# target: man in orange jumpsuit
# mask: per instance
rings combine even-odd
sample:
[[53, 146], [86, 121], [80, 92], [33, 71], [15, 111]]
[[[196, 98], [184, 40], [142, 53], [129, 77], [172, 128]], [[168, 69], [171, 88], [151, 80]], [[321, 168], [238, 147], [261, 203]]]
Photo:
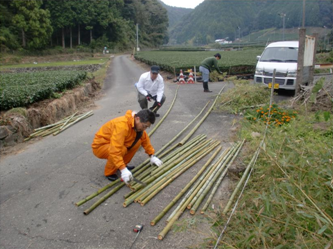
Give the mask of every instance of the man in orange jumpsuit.
[[126, 184], [132, 180], [132, 174], [129, 169], [133, 169], [133, 167], [127, 166], [141, 145], [142, 145], [146, 152], [150, 157], [150, 163], [159, 166], [161, 166], [163, 162], [153, 155], [155, 151], [150, 142], [149, 137], [145, 130], [155, 122], [155, 114], [147, 108], [136, 113], [130, 110], [127, 111], [125, 115], [111, 120], [104, 124], [95, 135], [92, 145], [92, 149], [95, 156], [101, 159], [107, 159], [105, 167], [104, 174], [108, 179], [112, 181], [117, 179], [116, 171], [120, 170], [122, 179]]

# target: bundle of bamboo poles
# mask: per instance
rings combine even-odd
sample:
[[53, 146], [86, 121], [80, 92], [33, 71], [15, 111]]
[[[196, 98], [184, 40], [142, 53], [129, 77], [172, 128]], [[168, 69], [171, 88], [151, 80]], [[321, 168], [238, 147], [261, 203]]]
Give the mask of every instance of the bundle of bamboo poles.
[[27, 138], [24, 140], [26, 141], [32, 138], [40, 136], [47, 136], [51, 134], [56, 135], [73, 125], [78, 122], [93, 115], [93, 111], [89, 111], [89, 112], [82, 114], [78, 114], [77, 116], [77, 112], [53, 124], [52, 124], [35, 129], [33, 133]]
[[175, 221], [179, 218], [186, 208], [189, 209], [191, 214], [195, 214], [195, 212], [207, 194], [211, 191], [211, 193], [206, 202], [201, 212], [202, 214], [209, 204], [213, 196], [232, 163], [239, 153], [240, 150], [244, 143], [244, 141], [237, 143], [230, 148], [227, 149], [220, 154], [212, 164], [211, 162], [219, 151], [216, 151], [197, 174], [182, 190], [170, 203], [166, 208], [151, 221], [151, 225], [155, 225], [171, 208], [184, 194], [188, 190], [185, 196], [168, 218], [166, 227], [162, 230], [158, 236], [158, 239], [162, 240], [171, 228]]
[[[209, 101], [197, 116], [180, 132], [169, 142], [166, 144], [157, 152], [155, 154], [165, 162], [164, 156], [171, 152], [177, 148], [182, 147], [187, 141], [194, 133], [204, 121], [212, 110], [218, 98], [222, 91], [223, 91], [224, 87], [223, 87], [218, 94], [215, 99], [213, 103], [207, 112], [194, 128], [190, 131], [188, 135], [181, 140], [181, 142], [175, 144], [167, 150], [165, 149], [174, 142], [202, 113], [207, 106]], [[84, 214], [89, 214], [93, 210], [99, 205], [115, 193], [126, 184], [120, 182], [119, 179], [110, 183], [84, 199], [74, 204], [78, 206], [83, 204], [97, 196], [103, 192], [114, 186], [116, 186], [106, 194], [92, 205], [91, 207], [84, 211]], [[147, 159], [133, 170], [132, 171], [134, 177], [138, 178], [142, 178], [147, 176], [150, 172], [154, 170], [154, 168], [150, 166], [149, 159]], [[132, 190], [136, 191], [143, 187], [133, 184], [135, 185], [131, 186]], [[126, 198], [133, 194], [131, 191], [125, 198]], [[169, 157], [175, 154], [170, 154]]]

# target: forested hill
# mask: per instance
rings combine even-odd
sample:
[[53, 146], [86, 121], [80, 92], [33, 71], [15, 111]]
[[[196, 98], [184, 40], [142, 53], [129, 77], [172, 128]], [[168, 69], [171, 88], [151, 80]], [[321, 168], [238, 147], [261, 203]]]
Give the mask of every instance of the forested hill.
[[0, 45], [1, 51], [16, 50], [20, 49], [29, 50], [38, 50], [47, 48], [60, 46], [68, 48], [76, 47], [79, 45], [88, 46], [93, 49], [96, 48], [100, 49], [106, 46], [110, 49], [124, 49], [133, 48], [136, 43], [136, 24], [138, 24], [139, 30], [139, 39], [141, 47], [156, 47], [168, 42], [168, 35], [167, 31], [168, 23], [167, 11], [158, 0], [146, 0], [144, 1], [134, 0], [27, 0], [0, 0]]
[[[206, 44], [212, 42], [216, 39], [227, 38], [234, 41], [237, 36], [240, 28], [243, 36], [255, 31], [270, 28], [282, 28], [282, 17], [285, 13], [285, 28], [302, 27], [303, 5], [303, 0], [206, 0], [183, 18], [174, 26], [169, 35], [169, 42], [174, 43], [181, 44], [191, 40], [197, 45]], [[306, 0], [305, 19], [305, 26], [320, 27], [325, 26], [332, 29], [333, 19], [333, 4], [332, 0]]]
[[158, 0], [167, 11], [169, 23], [169, 29], [171, 29], [180, 21], [182, 17], [190, 13], [194, 9], [186, 8], [175, 7], [169, 6], [165, 4], [162, 1]]

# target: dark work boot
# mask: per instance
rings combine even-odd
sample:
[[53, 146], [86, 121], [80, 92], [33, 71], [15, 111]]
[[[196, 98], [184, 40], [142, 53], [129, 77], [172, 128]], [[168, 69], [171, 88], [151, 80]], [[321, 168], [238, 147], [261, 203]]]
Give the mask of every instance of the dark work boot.
[[203, 82], [204, 93], [205, 92], [213, 92], [209, 90], [208, 86], [208, 82]]
[[118, 176], [115, 174], [112, 175], [108, 176], [105, 177], [109, 180], [112, 181], [114, 181], [118, 179]]

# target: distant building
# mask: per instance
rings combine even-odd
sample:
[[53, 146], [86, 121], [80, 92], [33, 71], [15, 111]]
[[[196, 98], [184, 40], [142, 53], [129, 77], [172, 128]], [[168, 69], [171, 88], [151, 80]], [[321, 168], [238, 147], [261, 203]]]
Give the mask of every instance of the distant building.
[[217, 39], [216, 38], [215, 43], [219, 43], [221, 45], [225, 44], [229, 44], [233, 42], [231, 41], [229, 41], [225, 39]]

